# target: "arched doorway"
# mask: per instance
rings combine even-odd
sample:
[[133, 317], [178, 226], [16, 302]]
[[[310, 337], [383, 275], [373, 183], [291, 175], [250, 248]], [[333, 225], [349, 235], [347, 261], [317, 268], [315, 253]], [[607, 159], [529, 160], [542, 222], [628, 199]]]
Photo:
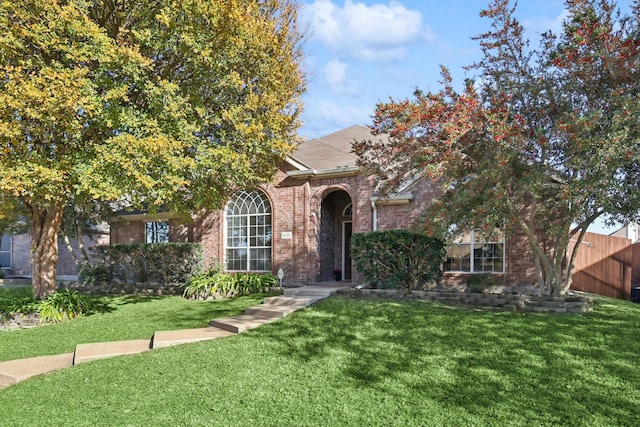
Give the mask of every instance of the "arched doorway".
[[321, 219], [319, 239], [320, 274], [318, 280], [323, 281], [333, 281], [337, 279], [351, 281], [352, 262], [350, 255], [350, 240], [352, 232], [352, 215], [353, 211], [351, 198], [345, 190], [336, 190], [326, 195], [321, 204]]

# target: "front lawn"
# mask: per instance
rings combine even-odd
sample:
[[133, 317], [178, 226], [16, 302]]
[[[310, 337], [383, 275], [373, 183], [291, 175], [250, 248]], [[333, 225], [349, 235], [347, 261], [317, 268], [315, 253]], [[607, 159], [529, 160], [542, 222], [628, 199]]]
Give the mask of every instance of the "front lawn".
[[[232, 299], [209, 302], [187, 300], [178, 296], [103, 296], [91, 298], [93, 308], [91, 313], [69, 321], [28, 329], [8, 331], [0, 331], [0, 361], [37, 356], [72, 352], [77, 344], [135, 339], [150, 339], [155, 331], [206, 327], [211, 319], [239, 314], [247, 307], [261, 303], [267, 294], [256, 294]], [[15, 288], [11, 290], [0, 290], [0, 298], [8, 298], [12, 296], [24, 296], [32, 294], [28, 289]]]
[[[0, 409], [3, 425], [38, 425], [59, 419], [70, 425], [124, 425], [147, 426], [170, 425], [207, 426], [485, 426], [520, 425], [579, 426], [640, 425], [640, 306], [604, 298], [595, 311], [586, 315], [535, 314], [469, 309], [416, 301], [393, 301], [335, 296], [277, 322], [229, 338], [157, 350], [138, 355], [96, 361], [35, 378], [0, 391]], [[23, 340], [31, 340], [39, 330], [25, 331]]]

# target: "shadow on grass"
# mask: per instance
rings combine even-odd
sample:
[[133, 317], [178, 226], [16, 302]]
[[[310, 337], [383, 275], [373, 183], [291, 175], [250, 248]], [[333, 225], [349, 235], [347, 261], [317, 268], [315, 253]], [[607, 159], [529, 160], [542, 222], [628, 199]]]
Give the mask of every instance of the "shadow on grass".
[[[584, 315], [540, 314], [469, 309], [416, 301], [386, 301], [362, 298], [351, 299], [339, 296], [328, 299], [303, 312], [296, 313], [292, 319], [264, 332], [279, 342], [283, 354], [301, 361], [330, 364], [340, 358], [342, 374], [350, 379], [355, 387], [373, 387], [395, 395], [400, 400], [408, 393], [416, 393], [463, 413], [493, 418], [496, 422], [533, 423], [564, 425], [571, 424], [608, 425], [614, 420], [614, 424], [637, 425], [640, 420], [640, 343], [638, 339], [640, 328], [640, 308], [625, 302], [606, 300], [595, 312]], [[389, 381], [404, 384], [399, 390], [389, 390]]]

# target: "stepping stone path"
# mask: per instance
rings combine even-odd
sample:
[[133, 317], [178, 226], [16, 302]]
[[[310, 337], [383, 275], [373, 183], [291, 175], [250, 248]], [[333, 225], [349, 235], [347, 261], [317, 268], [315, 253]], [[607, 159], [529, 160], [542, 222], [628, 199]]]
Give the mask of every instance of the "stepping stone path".
[[44, 356], [0, 362], [0, 389], [25, 380], [34, 376], [72, 366], [77, 364], [110, 357], [142, 353], [153, 349], [226, 337], [281, 319], [291, 313], [305, 308], [337, 292], [339, 288], [331, 288], [315, 286], [305, 286], [297, 288], [285, 288], [282, 296], [266, 298], [261, 305], [250, 307], [245, 310], [245, 314], [212, 320], [209, 327], [193, 329], [168, 331], [157, 331], [150, 340], [135, 340], [82, 344], [77, 345], [73, 353], [49, 356]]

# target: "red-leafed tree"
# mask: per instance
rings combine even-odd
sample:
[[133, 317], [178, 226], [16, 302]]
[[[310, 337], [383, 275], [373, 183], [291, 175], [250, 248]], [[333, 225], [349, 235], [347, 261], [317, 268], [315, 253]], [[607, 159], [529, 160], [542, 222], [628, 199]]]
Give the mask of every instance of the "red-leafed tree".
[[361, 165], [369, 169], [382, 183], [383, 191], [393, 191], [400, 183], [417, 176], [425, 175], [442, 184], [442, 194], [429, 209], [423, 224], [431, 233], [456, 227], [491, 229], [499, 224], [527, 235], [541, 287], [554, 295], [563, 295], [570, 288], [573, 259], [588, 227], [597, 219], [603, 217], [609, 221], [636, 219], [640, 210], [640, 150], [639, 133], [640, 55], [639, 12], [637, 4], [630, 14], [624, 14], [609, 0], [569, 0], [566, 4], [568, 14], [561, 34], [543, 33], [538, 49], [531, 48], [508, 0], [494, 0], [481, 15], [492, 19], [491, 30], [477, 37], [483, 52], [482, 59], [467, 68], [477, 74], [477, 80], [466, 80], [463, 91], [456, 91], [448, 70], [443, 67], [443, 88], [434, 94], [416, 91], [414, 99], [379, 103], [372, 128], [375, 134], [388, 133], [391, 142], [363, 141], [353, 144]]

